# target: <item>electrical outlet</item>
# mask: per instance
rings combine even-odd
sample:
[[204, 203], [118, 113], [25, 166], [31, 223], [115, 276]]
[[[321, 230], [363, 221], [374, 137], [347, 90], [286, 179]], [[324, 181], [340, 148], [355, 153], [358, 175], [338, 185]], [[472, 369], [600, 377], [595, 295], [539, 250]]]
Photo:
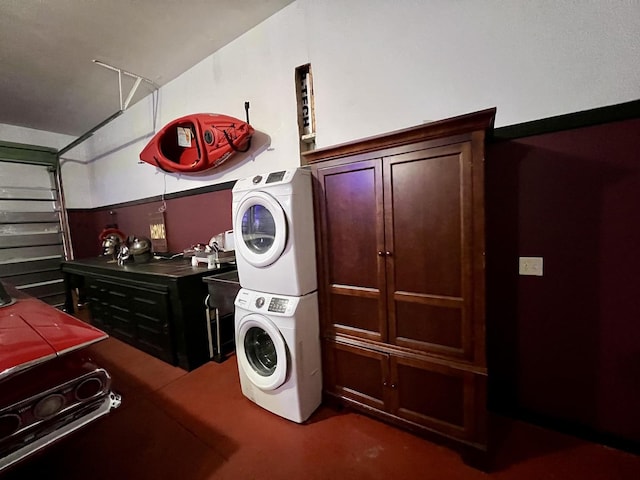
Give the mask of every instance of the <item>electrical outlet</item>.
[[543, 257], [519, 257], [519, 275], [543, 276]]

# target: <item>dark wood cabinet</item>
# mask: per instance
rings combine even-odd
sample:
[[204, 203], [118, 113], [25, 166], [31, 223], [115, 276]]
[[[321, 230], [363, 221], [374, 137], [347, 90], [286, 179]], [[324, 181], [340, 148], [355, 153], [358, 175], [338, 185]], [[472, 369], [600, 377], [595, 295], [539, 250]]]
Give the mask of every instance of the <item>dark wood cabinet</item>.
[[[114, 337], [167, 362], [188, 370], [194, 369], [211, 359], [205, 299], [207, 295], [207, 286], [203, 281], [203, 277], [212, 275], [214, 271], [194, 266], [183, 260], [155, 260], [150, 263], [118, 265], [106, 258], [89, 259], [63, 262], [62, 269], [68, 286], [72, 284], [83, 286], [91, 315], [91, 322]], [[68, 292], [66, 309], [73, 312], [73, 303]], [[224, 268], [215, 272], [229, 270]]]
[[326, 394], [412, 430], [434, 433], [461, 446], [483, 452], [487, 449], [486, 407], [484, 187], [484, 148], [487, 131], [492, 127], [495, 110], [491, 109], [304, 154], [313, 171], [318, 253], [319, 285]]
[[175, 357], [172, 345], [170, 326], [171, 313], [168, 289], [158, 285], [155, 290], [151, 288], [141, 288], [134, 283], [109, 281], [104, 279], [88, 276], [85, 283], [85, 291], [93, 324], [114, 336], [136, 347], [169, 363], [175, 363]]

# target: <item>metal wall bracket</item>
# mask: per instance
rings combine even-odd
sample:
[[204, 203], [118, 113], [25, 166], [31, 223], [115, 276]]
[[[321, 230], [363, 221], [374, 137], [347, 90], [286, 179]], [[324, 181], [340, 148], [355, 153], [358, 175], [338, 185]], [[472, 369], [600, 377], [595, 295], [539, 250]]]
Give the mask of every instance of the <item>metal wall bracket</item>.
[[[118, 73], [120, 109], [112, 115], [97, 125], [63, 148], [58, 151], [58, 159], [62, 155], [75, 147], [93, 135], [96, 131], [112, 121], [123, 113], [128, 107], [135, 93], [142, 82], [148, 83], [153, 87], [153, 91], [158, 90], [159, 86], [152, 81], [144, 77], [94, 59], [93, 62], [98, 65]], [[122, 76], [125, 75], [135, 79], [134, 84], [126, 97], [123, 101]]]
[[[94, 59], [93, 62], [98, 65], [118, 73], [119, 94], [120, 104], [120, 109], [124, 111], [128, 108], [129, 104], [140, 84], [143, 81], [149, 84], [153, 87], [153, 90], [157, 90], [159, 87], [152, 81], [146, 78], [119, 68]], [[124, 101], [123, 100], [122, 75], [125, 75], [135, 79], [135, 82]]]

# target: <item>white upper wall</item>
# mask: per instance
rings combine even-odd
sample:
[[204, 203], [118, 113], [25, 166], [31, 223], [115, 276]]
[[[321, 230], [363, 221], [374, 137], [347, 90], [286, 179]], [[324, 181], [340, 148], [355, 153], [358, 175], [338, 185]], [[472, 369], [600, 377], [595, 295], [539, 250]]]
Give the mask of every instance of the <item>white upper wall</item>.
[[10, 142], [31, 145], [35, 145], [52, 148], [59, 150], [72, 142], [76, 138], [71, 136], [34, 129], [4, 124], [0, 124], [0, 140]]
[[[318, 147], [322, 147], [490, 107], [497, 106], [496, 127], [640, 99], [640, 2], [565, 0], [561, 2], [544, 1], [462, 0], [298, 0], [162, 88], [158, 93], [137, 104], [65, 157], [74, 160], [63, 163], [63, 178], [68, 207], [97, 207], [229, 181], [262, 172], [299, 166], [294, 68], [311, 62], [314, 82]], [[138, 156], [155, 131], [179, 116], [197, 112], [215, 112], [244, 118], [244, 102], [249, 100], [251, 124], [262, 135], [256, 135], [251, 155], [238, 158], [204, 176], [168, 175], [147, 164], [138, 164]]]
[[323, 146], [495, 106], [497, 110], [496, 127], [640, 99], [640, 1], [524, 0], [399, 0], [394, 2], [382, 0], [324, 0], [303, 2], [310, 29], [309, 54], [313, 69], [319, 144]]

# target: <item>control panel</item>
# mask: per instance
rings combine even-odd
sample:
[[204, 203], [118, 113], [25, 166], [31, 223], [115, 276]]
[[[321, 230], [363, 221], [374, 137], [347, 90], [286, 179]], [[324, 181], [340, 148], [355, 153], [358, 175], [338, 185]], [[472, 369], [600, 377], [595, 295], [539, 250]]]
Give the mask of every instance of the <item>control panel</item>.
[[243, 289], [241, 289], [238, 294], [235, 300], [235, 305], [246, 310], [278, 316], [293, 316], [298, 303], [298, 298], [289, 296], [275, 295]]
[[286, 183], [291, 181], [296, 171], [297, 170], [282, 170], [273, 172], [260, 174], [238, 180], [234, 189], [241, 190], [254, 189], [263, 185], [269, 185], [281, 183]]
[[284, 298], [272, 297], [268, 307], [268, 312], [285, 313], [286, 311], [289, 300]]

